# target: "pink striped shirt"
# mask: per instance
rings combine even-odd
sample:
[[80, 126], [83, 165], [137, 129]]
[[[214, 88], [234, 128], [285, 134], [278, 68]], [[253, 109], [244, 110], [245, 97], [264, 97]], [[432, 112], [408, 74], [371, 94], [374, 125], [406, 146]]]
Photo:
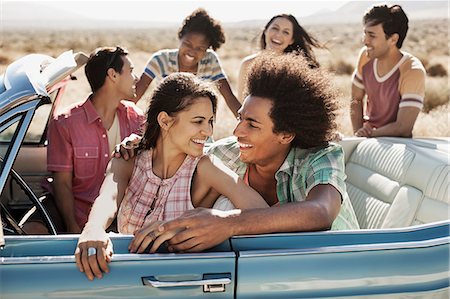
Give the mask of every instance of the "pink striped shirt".
[[194, 208], [191, 201], [191, 185], [194, 172], [201, 157], [186, 156], [185, 160], [175, 174], [171, 178], [165, 179], [161, 179], [153, 173], [152, 166], [152, 150], [148, 150], [140, 153], [136, 158], [134, 165], [134, 169], [124, 198], [120, 206], [117, 218], [118, 224], [118, 229], [120, 233], [131, 234], [136, 230], [140, 228], [146, 223], [151, 223], [157, 221], [164, 221], [174, 219], [180, 216], [183, 212]]

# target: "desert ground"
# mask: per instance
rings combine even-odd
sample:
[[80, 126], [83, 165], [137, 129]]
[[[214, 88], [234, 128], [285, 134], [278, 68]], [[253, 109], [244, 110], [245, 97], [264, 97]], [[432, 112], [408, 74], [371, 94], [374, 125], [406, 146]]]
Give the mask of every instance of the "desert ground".
[[[30, 53], [40, 53], [56, 56], [67, 50], [72, 49], [76, 52], [82, 51], [88, 54], [98, 46], [111, 46], [120, 45], [128, 49], [135, 66], [136, 74], [140, 76], [151, 54], [160, 49], [178, 47], [177, 27], [163, 29], [159, 28], [108, 30], [33, 30], [29, 31], [15, 30], [2, 30], [0, 41], [0, 73], [3, 73], [7, 65], [16, 59]], [[426, 136], [450, 137], [449, 120], [449, 91], [448, 68], [449, 64], [448, 19], [442, 20], [425, 20], [410, 22], [410, 29], [402, 50], [417, 56], [423, 63], [427, 71], [425, 105], [417, 120], [413, 133], [415, 137]], [[337, 25], [323, 25], [305, 26], [305, 29], [318, 39], [327, 48], [314, 51], [322, 68], [328, 71], [333, 85], [338, 90], [341, 107], [338, 118], [338, 128], [345, 136], [351, 136], [352, 132], [349, 112], [351, 76], [361, 46], [362, 28], [361, 24], [341, 24]], [[228, 26], [224, 25], [227, 41], [217, 52], [233, 89], [237, 91], [237, 79], [240, 62], [245, 56], [258, 51], [258, 43], [261, 30], [260, 26], [244, 27]], [[83, 100], [91, 92], [82, 68], [75, 73], [77, 80], [70, 83], [64, 99], [64, 106]], [[214, 138], [218, 139], [231, 134], [236, 120], [221, 99], [215, 126]], [[151, 93], [152, 85], [144, 97], [138, 104], [145, 112]]]

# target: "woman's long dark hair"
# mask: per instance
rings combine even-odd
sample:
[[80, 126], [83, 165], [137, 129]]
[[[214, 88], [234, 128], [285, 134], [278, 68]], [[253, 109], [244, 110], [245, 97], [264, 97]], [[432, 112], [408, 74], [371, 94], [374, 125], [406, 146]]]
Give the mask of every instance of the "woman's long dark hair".
[[217, 97], [212, 88], [212, 84], [203, 81], [191, 73], [174, 73], [166, 77], [155, 89], [152, 95], [150, 104], [147, 113], [146, 129], [140, 144], [139, 149], [147, 149], [154, 148], [160, 133], [160, 127], [157, 118], [160, 112], [165, 111], [168, 115], [173, 116], [191, 105], [200, 97], [207, 97], [211, 100], [214, 116], [216, 112], [217, 102]]
[[278, 18], [284, 18], [288, 20], [292, 23], [293, 27], [293, 37], [294, 41], [293, 44], [288, 46], [284, 51], [285, 53], [296, 52], [300, 52], [305, 56], [309, 63], [310, 67], [319, 67], [319, 63], [316, 59], [312, 48], [326, 48], [321, 44], [302, 27], [294, 16], [290, 14], [280, 14], [271, 18], [271, 20], [266, 24], [261, 36], [260, 43], [261, 49], [266, 49], [265, 33], [274, 20]]

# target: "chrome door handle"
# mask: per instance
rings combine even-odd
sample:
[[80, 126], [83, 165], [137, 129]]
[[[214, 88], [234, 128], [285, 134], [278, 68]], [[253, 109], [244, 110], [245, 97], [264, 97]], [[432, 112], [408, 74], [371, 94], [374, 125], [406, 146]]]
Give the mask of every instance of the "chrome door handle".
[[226, 285], [231, 283], [231, 279], [229, 278], [204, 279], [200, 280], [173, 281], [160, 281], [153, 276], [148, 277], [144, 277], [142, 282], [146, 285], [158, 288], [171, 287], [197, 286], [218, 285]]

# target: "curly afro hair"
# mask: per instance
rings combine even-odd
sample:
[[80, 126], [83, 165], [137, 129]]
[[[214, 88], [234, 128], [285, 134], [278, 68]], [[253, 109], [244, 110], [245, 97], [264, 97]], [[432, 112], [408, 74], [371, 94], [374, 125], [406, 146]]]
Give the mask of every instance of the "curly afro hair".
[[219, 49], [222, 44], [225, 43], [225, 37], [224, 32], [222, 27], [218, 21], [210, 17], [208, 13], [204, 9], [200, 8], [192, 13], [184, 19], [182, 26], [179, 31], [178, 34], [179, 39], [184, 38], [182, 37], [188, 33], [194, 32], [197, 33], [204, 34], [209, 41], [210, 45], [213, 50]]
[[277, 55], [266, 53], [255, 58], [247, 78], [247, 90], [249, 95], [270, 99], [273, 104], [270, 115], [274, 124], [273, 133], [291, 133], [296, 134], [291, 146], [307, 149], [327, 145], [336, 135], [336, 114], [338, 107], [337, 94], [331, 86], [325, 73], [317, 69], [311, 69], [306, 59], [302, 55], [289, 54]]

